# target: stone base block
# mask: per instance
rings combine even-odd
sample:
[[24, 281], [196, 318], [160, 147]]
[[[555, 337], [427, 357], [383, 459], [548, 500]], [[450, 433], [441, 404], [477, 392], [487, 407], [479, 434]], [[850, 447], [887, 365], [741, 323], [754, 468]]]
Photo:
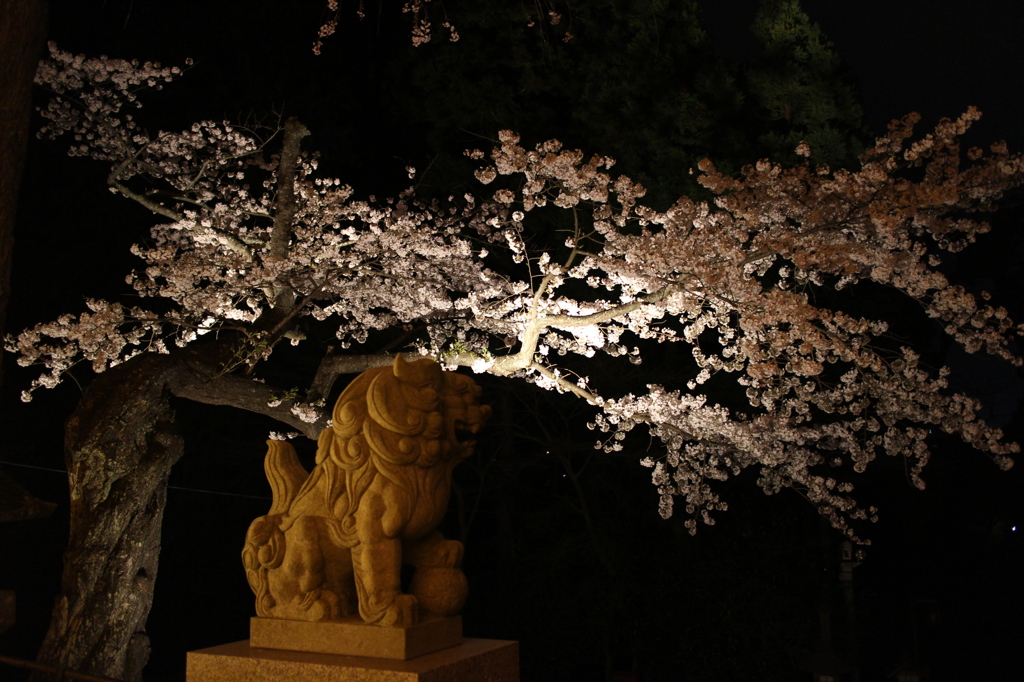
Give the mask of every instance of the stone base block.
[[365, 624], [358, 616], [343, 622], [312, 622], [254, 617], [250, 623], [250, 646], [260, 648], [404, 660], [459, 645], [462, 641], [462, 625], [461, 616], [428, 620], [408, 628], [386, 627]]
[[465, 639], [462, 644], [408, 660], [394, 660], [256, 648], [247, 640], [187, 653], [187, 682], [519, 682], [518, 647], [517, 642], [479, 639]]

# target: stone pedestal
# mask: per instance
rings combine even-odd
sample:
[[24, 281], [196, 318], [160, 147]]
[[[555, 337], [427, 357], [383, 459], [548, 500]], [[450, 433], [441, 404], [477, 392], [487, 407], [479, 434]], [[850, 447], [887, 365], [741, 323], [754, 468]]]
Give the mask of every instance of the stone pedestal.
[[408, 628], [382, 627], [365, 623], [357, 615], [343, 622], [311, 622], [255, 617], [250, 620], [250, 647], [319, 653], [406, 660], [458, 645], [462, 642], [462, 625], [461, 616], [431, 619]]
[[518, 644], [511, 641], [464, 639], [462, 644], [407, 660], [396, 660], [251, 647], [247, 640], [191, 652], [187, 656], [187, 682], [519, 682]]

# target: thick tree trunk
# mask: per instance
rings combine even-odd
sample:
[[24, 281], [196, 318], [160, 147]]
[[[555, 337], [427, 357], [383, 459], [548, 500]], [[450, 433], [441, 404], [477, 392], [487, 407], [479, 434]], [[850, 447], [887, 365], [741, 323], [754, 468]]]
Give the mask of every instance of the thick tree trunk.
[[51, 623], [38, 660], [55, 666], [132, 681], [139, 680], [150, 651], [144, 625], [152, 603], [169, 471], [183, 453], [183, 442], [175, 428], [173, 412], [169, 404], [171, 378], [180, 367], [170, 356], [143, 355], [96, 378], [66, 426], [66, 459], [71, 485], [71, 521], [69, 545], [65, 555], [61, 594], [56, 603]]

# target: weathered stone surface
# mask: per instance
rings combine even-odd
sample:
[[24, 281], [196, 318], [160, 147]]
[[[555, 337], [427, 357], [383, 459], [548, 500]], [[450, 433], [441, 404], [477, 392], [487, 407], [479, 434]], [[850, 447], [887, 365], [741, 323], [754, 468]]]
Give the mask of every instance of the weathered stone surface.
[[430, 619], [407, 628], [383, 627], [364, 623], [357, 615], [340, 622], [314, 622], [252, 617], [250, 628], [250, 643], [251, 647], [405, 660], [462, 644], [462, 624], [460, 616]]
[[[170, 468], [183, 455], [183, 442], [176, 428], [168, 387], [169, 377], [176, 370], [174, 360], [167, 355], [145, 354], [96, 377], [66, 425], [65, 458], [71, 484], [69, 544], [64, 559], [61, 595], [56, 601], [49, 629], [36, 660], [45, 664], [133, 682], [138, 681], [149, 654], [149, 641], [144, 626], [151, 605], [160, 544], [160, 532]], [[34, 673], [33, 680], [56, 679], [48, 674]]]
[[[479, 404], [480, 388], [468, 377], [444, 371], [428, 358], [409, 363], [398, 357], [393, 366], [364, 371], [342, 394], [333, 411], [333, 424], [320, 435], [315, 468], [308, 475], [286, 441], [269, 441], [265, 467], [274, 496], [270, 513], [255, 520], [249, 530], [242, 556], [249, 582], [256, 595], [256, 611], [260, 617], [319, 622], [340, 621], [357, 613], [366, 623], [408, 628], [424, 617], [457, 615], [468, 593], [461, 567], [462, 543], [445, 539], [436, 530], [449, 502], [452, 469], [472, 452], [474, 442], [460, 439], [479, 430], [490, 414], [490, 408]], [[402, 563], [415, 567], [410, 595], [401, 591], [400, 574]]]
[[405, 661], [361, 658], [335, 655], [253, 648], [245, 641], [189, 652], [187, 658], [187, 682], [519, 682], [518, 646], [516, 642], [467, 638], [461, 645]]

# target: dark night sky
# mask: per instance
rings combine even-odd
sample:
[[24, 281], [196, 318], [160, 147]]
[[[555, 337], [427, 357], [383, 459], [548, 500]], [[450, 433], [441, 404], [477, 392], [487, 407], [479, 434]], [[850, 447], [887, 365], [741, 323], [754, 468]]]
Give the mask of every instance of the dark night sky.
[[[915, 110], [923, 114], [923, 127], [976, 105], [986, 114], [969, 139], [975, 145], [1006, 138], [1013, 150], [1024, 150], [1024, 39], [1024, 3], [1008, 0], [858, 0], [854, 1], [804, 0], [804, 9], [823, 28], [861, 88], [867, 124], [879, 133], [889, 120]], [[1021, 663], [1022, 543], [1007, 528], [1024, 521], [1024, 466], [1003, 476], [981, 458], [957, 457], [953, 463], [936, 463], [935, 487], [911, 500], [905, 487], [874, 535], [875, 545], [859, 574], [882, 595], [939, 598], [949, 603], [946, 615], [974, 634], [962, 641], [965, 659], [1000, 658], [985, 680], [1014, 679], [1004, 672]], [[38, 202], [59, 206], [74, 231], [63, 245], [21, 228], [11, 325], [26, 324], [58, 313], [82, 294], [73, 282], [47, 274], [49, 268], [79, 273], [82, 250], [90, 248], [89, 221], [103, 221], [102, 209], [82, 208], [51, 188], [43, 195], [48, 179], [43, 169], [30, 167], [26, 181]], [[74, 404], [77, 392], [68, 385], [25, 406], [15, 399], [28, 378], [7, 356], [0, 417], [0, 461], [60, 468], [61, 426]], [[52, 2], [52, 35], [62, 47], [121, 57], [150, 58], [148, 54], [121, 54], [110, 43], [138, 46], [147, 43], [137, 30], [169, 4], [136, 0], [67, 0]], [[41, 613], [51, 597], [47, 590], [18, 576], [27, 572], [53, 583], [59, 576], [59, 548], [40, 545], [61, 535], [60, 520], [0, 529], [0, 543], [33, 548], [12, 565], [7, 548], [0, 549], [0, 589], [6, 580], [19, 586], [27, 604]], [[703, 0], [705, 25], [722, 52], [740, 57], [752, 50], [747, 28], [758, 6], [754, 0]], [[208, 632], [240, 619], [237, 613], [204, 614], [198, 605], [192, 617], [209, 622], [183, 626], [188, 611], [172, 602], [187, 601], [187, 595], [159, 595], [150, 632], [169, 640], [180, 628]], [[217, 55], [217, 48], [199, 43], [216, 39], [217, 31], [205, 25], [198, 9], [185, 20], [180, 17], [169, 23], [189, 33], [153, 37], [158, 59], [200, 48]], [[1000, 367], [976, 372], [983, 392], [997, 383], [983, 379], [1001, 373], [1003, 396], [996, 398], [1011, 433], [1022, 433], [1020, 415], [1013, 398], [1021, 377]], [[216, 541], [197, 528], [166, 537], [165, 568], [187, 574], [195, 562], [186, 552], [189, 545]], [[67, 491], [56, 474], [5, 466], [42, 497], [56, 500]], [[26, 653], [45, 622], [38, 613], [25, 616], [29, 633], [0, 637], [0, 652]], [[121, 279], [127, 259], [113, 266], [98, 258], [80, 276], [84, 282]], [[194, 439], [220, 443], [217, 426], [183, 409]], [[319, 11], [313, 10], [311, 26], [299, 21], [289, 28], [300, 47], [310, 43]], [[737, 526], [725, 519], [701, 542], [726, 544]], [[185, 650], [158, 649], [154, 643], [154, 661], [173, 667]], [[265, 501], [236, 498], [231, 513], [242, 518]], [[248, 2], [210, 2], [211, 6], [247, 13]], [[193, 498], [171, 496], [168, 518]], [[201, 584], [195, 588], [213, 600], [220, 588]], [[288, 0], [298, 6], [318, 6], [321, 0]], [[329, 130], [317, 134], [318, 145], [332, 142]], [[223, 561], [236, 562], [238, 550], [232, 548]], [[158, 611], [175, 614], [156, 623]], [[223, 55], [245, 64], [246, 55]], [[181, 2], [181, 6], [198, 8], [203, 3]], [[483, 636], [517, 636], [503, 631]], [[1019, 290], [1003, 292], [1019, 300]], [[404, 162], [394, 160], [399, 175]], [[263, 432], [253, 436], [257, 448]], [[231, 12], [216, 12], [221, 21]]]

